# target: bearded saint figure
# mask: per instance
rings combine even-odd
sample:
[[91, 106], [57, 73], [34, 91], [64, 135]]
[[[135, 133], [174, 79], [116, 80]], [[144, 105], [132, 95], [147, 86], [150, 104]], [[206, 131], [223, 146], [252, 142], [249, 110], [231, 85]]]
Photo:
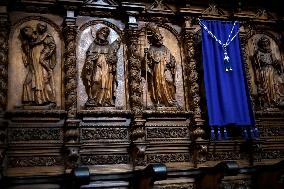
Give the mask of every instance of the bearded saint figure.
[[259, 103], [261, 107], [269, 108], [270, 107], [282, 106], [284, 98], [283, 84], [283, 67], [282, 63], [278, 60], [276, 58], [270, 47], [270, 41], [265, 35], [258, 40], [257, 44], [257, 48], [254, 53], [252, 60], [255, 73], [255, 81], [257, 88], [257, 92], [259, 96]]
[[103, 107], [108, 107], [115, 106], [115, 90], [117, 85], [116, 76], [117, 54], [121, 41], [117, 40], [110, 44], [108, 38], [111, 30], [107, 27], [101, 27], [96, 33], [95, 40], [91, 44], [88, 49], [86, 53], [86, 59], [82, 70], [81, 77], [86, 90], [88, 96], [88, 100], [85, 104], [86, 106]]
[[156, 25], [149, 25], [147, 28], [151, 33], [148, 38], [150, 45], [149, 50], [145, 54], [143, 66], [144, 66], [144, 71], [143, 69], [144, 77], [147, 73], [147, 78], [148, 90], [150, 94], [151, 99], [155, 107], [171, 107], [176, 105], [176, 101], [175, 97], [176, 91], [175, 80], [176, 66], [176, 62], [175, 58], [171, 53], [169, 49], [163, 44], [163, 37], [160, 32]]

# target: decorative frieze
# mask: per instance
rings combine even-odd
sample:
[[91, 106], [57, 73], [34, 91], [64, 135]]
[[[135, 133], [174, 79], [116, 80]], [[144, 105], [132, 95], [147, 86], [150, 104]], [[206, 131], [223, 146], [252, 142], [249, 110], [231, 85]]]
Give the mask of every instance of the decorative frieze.
[[19, 142], [40, 141], [44, 141], [48, 140], [49, 141], [51, 140], [62, 141], [62, 136], [61, 129], [55, 128], [15, 128], [17, 129], [11, 128], [9, 131], [9, 142], [13, 143], [14, 142]]
[[92, 141], [97, 140], [127, 140], [128, 136], [128, 129], [126, 128], [91, 128], [93, 129], [87, 128], [83, 128], [81, 131], [81, 139], [85, 141], [92, 140]]
[[57, 156], [27, 156], [23, 157], [9, 157], [8, 160], [8, 167], [12, 168], [21, 167], [27, 167], [48, 166], [59, 166], [63, 164], [61, 157]]
[[190, 135], [189, 129], [186, 127], [182, 127], [184, 128], [148, 128], [146, 129], [146, 133], [147, 139], [163, 138], [164, 139], [177, 139], [179, 138], [184, 139], [188, 139]]
[[188, 153], [169, 153], [165, 154], [147, 154], [147, 162], [150, 163], [163, 163], [180, 162], [187, 162], [191, 161], [191, 155]]
[[84, 165], [101, 165], [118, 164], [126, 164], [130, 162], [129, 160], [129, 156], [127, 155], [81, 155], [81, 163]]
[[207, 155], [207, 161], [215, 161], [232, 160], [240, 160], [241, 158], [241, 154], [239, 152], [225, 151], [223, 152], [214, 152], [216, 153], [209, 152]]

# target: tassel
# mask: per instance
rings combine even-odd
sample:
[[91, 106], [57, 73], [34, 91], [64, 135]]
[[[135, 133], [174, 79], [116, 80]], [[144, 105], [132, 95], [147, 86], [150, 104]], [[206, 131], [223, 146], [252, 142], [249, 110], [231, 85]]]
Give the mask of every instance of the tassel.
[[252, 126], [250, 129], [250, 133], [251, 139], [255, 139], [255, 137], [254, 132]]
[[211, 134], [210, 138], [211, 140], [215, 140], [215, 134], [214, 129], [215, 128], [211, 127]]
[[246, 128], [243, 128], [243, 129], [242, 133], [244, 138], [247, 139], [248, 139], [248, 134]]
[[224, 127], [223, 136], [224, 140], [227, 140], [228, 138], [226, 127]]
[[255, 126], [253, 130], [255, 138], [258, 139], [259, 137], [258, 127], [257, 129]]
[[221, 132], [219, 127], [218, 126], [217, 135], [217, 140], [221, 140], [222, 139], [221, 136]]

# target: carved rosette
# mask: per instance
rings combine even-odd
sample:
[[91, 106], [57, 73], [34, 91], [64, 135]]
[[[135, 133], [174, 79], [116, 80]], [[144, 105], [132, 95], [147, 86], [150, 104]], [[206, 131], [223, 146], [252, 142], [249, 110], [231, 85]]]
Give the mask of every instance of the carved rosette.
[[77, 84], [77, 80], [76, 59], [76, 42], [77, 28], [75, 25], [75, 18], [67, 18], [65, 21], [64, 31], [65, 43], [64, 63], [65, 77], [65, 108], [68, 112], [68, 117], [76, 117], [76, 109], [77, 103], [76, 105], [77, 94], [76, 90]]
[[0, 111], [3, 110], [5, 110], [7, 102], [7, 95], [8, 77], [8, 45], [9, 33], [9, 29], [8, 16], [4, 15], [0, 15]]

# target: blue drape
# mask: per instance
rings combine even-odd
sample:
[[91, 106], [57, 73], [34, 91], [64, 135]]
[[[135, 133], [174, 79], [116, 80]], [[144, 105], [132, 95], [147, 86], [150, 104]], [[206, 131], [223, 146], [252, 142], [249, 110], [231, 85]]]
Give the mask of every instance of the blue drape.
[[[224, 53], [220, 44], [202, 28], [202, 58], [204, 69], [204, 78], [209, 121], [209, 125], [212, 127], [218, 127], [218, 133], [220, 128], [229, 125], [234, 125], [242, 127], [247, 127], [255, 125], [254, 119], [250, 103], [247, 84], [245, 79], [243, 59], [242, 56], [239, 35], [234, 39], [227, 48], [228, 54], [230, 58], [230, 63], [233, 70], [228, 72], [225, 71], [224, 60]], [[233, 26], [234, 22], [228, 21], [205, 20], [201, 20], [214, 35], [224, 43], [226, 42]], [[233, 31], [231, 37], [239, 30], [239, 23], [237, 22]]]

